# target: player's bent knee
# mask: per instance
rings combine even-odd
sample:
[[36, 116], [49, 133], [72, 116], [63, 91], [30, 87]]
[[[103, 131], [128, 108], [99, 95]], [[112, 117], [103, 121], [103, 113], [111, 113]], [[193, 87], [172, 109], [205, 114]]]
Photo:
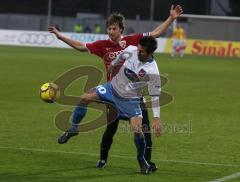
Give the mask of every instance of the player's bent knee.
[[89, 95], [85, 93], [86, 94], [83, 94], [80, 98], [80, 103], [86, 105], [90, 103], [91, 101], [91, 97], [89, 97]]

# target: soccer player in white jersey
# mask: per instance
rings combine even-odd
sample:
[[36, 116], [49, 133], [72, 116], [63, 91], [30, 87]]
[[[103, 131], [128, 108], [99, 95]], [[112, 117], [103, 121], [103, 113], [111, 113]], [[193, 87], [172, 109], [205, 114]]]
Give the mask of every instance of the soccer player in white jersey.
[[[101, 40], [90, 43], [85, 44], [80, 41], [72, 40], [64, 36], [54, 27], [49, 27], [49, 31], [54, 34], [55, 34], [58, 39], [66, 43], [72, 47], [80, 51], [88, 51], [93, 54], [94, 54], [102, 59], [106, 69], [107, 75], [107, 80], [110, 81], [117, 74], [120, 69], [122, 65], [115, 66], [110, 75], [109, 71], [110, 65], [113, 59], [123, 50], [130, 45], [137, 46], [139, 41], [146, 33], [142, 34], [126, 35], [123, 36], [122, 34], [124, 30], [124, 18], [121, 14], [113, 13], [107, 18], [106, 23], [107, 32], [109, 36], [109, 40]], [[117, 130], [119, 122], [119, 118], [114, 118], [115, 120], [112, 119], [111, 113], [113, 112], [107, 104], [106, 116], [107, 120], [107, 125], [103, 135], [100, 147], [100, 159], [97, 163], [96, 167], [100, 169], [104, 168], [107, 163], [108, 159], [108, 154], [112, 144], [114, 136]], [[152, 171], [156, 171], [157, 167], [151, 158], [152, 154], [152, 148], [151, 129], [147, 110], [144, 109], [142, 110], [143, 119], [142, 120], [144, 126], [143, 128], [144, 136], [146, 141], [146, 145], [145, 158], [150, 165]], [[173, 21], [181, 15], [183, 11], [180, 5], [171, 6], [169, 17], [165, 21], [148, 33], [148, 35], [156, 38], [163, 34], [167, 29]], [[69, 138], [70, 138], [74, 135], [77, 135], [77, 131], [67, 129], [58, 139], [58, 144], [63, 144], [67, 143]], [[143, 109], [145, 104], [141, 104]]]
[[[141, 174], [148, 174], [150, 168], [144, 157], [145, 147], [145, 139], [142, 130], [142, 111], [140, 107], [141, 101], [143, 96], [142, 93], [144, 87], [148, 86], [149, 93], [152, 97], [153, 123], [153, 127], [158, 137], [161, 133], [159, 97], [161, 89], [160, 77], [157, 65], [153, 57], [153, 53], [157, 47], [157, 40], [150, 36], [145, 36], [140, 39], [138, 46], [129, 46], [112, 62], [112, 66], [116, 66], [120, 61], [125, 61], [118, 74], [111, 81], [97, 87], [87, 92], [82, 95], [79, 104], [75, 109], [72, 119], [72, 130], [78, 130], [79, 124], [86, 114], [87, 110], [87, 106], [90, 102], [97, 101], [103, 101], [111, 103], [115, 105], [118, 112], [118, 118], [130, 119], [130, 123], [134, 133], [134, 140], [137, 150], [137, 158], [140, 168]], [[64, 135], [61, 137], [68, 137]]]

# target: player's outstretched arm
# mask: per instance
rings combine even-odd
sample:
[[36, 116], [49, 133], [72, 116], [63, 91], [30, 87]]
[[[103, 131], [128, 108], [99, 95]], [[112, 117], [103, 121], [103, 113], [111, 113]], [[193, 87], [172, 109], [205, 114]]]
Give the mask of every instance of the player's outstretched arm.
[[88, 51], [84, 43], [77, 41], [71, 39], [65, 36], [64, 36], [61, 34], [60, 33], [57, 29], [56, 27], [52, 26], [48, 28], [48, 31], [51, 33], [55, 34], [58, 39], [64, 42], [73, 48], [79, 51]]
[[170, 11], [170, 14], [168, 18], [161, 24], [157, 27], [151, 32], [150, 31], [150, 36], [155, 37], [153, 38], [157, 38], [164, 33], [174, 20], [180, 16], [183, 12], [183, 10], [181, 6], [179, 5], [175, 6], [175, 8], [172, 4]]
[[159, 96], [153, 96], [152, 99], [152, 103], [153, 117], [154, 115], [153, 120], [153, 128], [154, 132], [156, 135], [157, 136], [161, 136], [162, 132], [162, 129], [160, 119], [160, 111]]

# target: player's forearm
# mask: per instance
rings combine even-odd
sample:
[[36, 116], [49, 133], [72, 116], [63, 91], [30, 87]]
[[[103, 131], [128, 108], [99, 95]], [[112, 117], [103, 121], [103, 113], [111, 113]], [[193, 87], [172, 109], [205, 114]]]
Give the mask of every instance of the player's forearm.
[[159, 36], [162, 35], [168, 28], [174, 20], [175, 19], [171, 16], [169, 16], [167, 20], [165, 20], [162, 24], [157, 27], [151, 32], [150, 31], [150, 36], [154, 37], [155, 38], [161, 37]]
[[84, 43], [77, 41], [71, 39], [67, 37], [60, 34], [57, 36], [58, 39], [64, 42], [73, 48], [79, 51], [87, 51], [87, 48], [86, 48]]
[[131, 57], [132, 57], [132, 53], [127, 51], [122, 52], [121, 54], [117, 55], [115, 59], [113, 61], [112, 59], [111, 66], [112, 68], [120, 63], [120, 62], [125, 61]]
[[160, 107], [159, 96], [153, 96], [152, 99], [152, 105], [153, 117], [156, 118], [160, 118]]

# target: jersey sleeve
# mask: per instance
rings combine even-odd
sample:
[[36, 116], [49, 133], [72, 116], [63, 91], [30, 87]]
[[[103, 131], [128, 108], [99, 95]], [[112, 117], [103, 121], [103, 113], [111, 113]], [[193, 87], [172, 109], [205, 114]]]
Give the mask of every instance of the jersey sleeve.
[[90, 53], [93, 54], [94, 54], [100, 57], [103, 57], [103, 53], [104, 55], [103, 50], [104, 45], [103, 41], [100, 40], [92, 43], [87, 43], [86, 46]]
[[172, 34], [172, 38], [176, 38], [177, 32], [177, 30], [175, 28]]
[[181, 29], [181, 34], [183, 39], [185, 39], [186, 36], [185, 33], [184, 29]]
[[160, 107], [159, 98], [161, 91], [161, 84], [160, 75], [156, 73], [151, 75], [150, 74], [149, 79], [150, 79], [148, 83], [148, 87], [149, 95], [152, 96], [152, 106], [153, 116], [156, 117], [160, 117]]
[[150, 96], [160, 96], [161, 90], [161, 84], [160, 75], [153, 75], [149, 76], [151, 77], [149, 82], [148, 83], [148, 91]]
[[149, 71], [148, 80], [148, 91], [150, 96], [160, 96], [161, 88], [161, 82], [160, 75], [157, 64], [156, 63], [151, 66], [151, 71]]
[[148, 33], [137, 34], [131, 35], [126, 36], [125, 38], [129, 46], [130, 45], [137, 46], [139, 42], [140, 39], [144, 36], [150, 36], [150, 35], [149, 31]]

